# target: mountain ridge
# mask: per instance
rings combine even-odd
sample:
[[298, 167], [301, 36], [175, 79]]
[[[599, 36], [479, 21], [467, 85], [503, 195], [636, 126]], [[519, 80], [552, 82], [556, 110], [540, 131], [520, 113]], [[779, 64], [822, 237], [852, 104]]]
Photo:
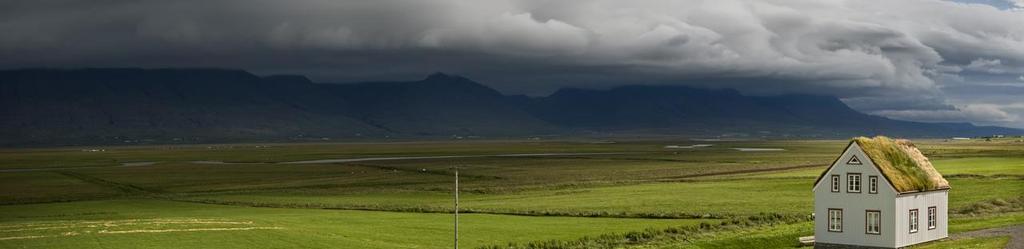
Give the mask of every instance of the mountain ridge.
[[462, 76], [434, 73], [421, 80], [340, 84], [316, 83], [301, 75], [258, 76], [243, 70], [178, 68], [170, 69], [92, 68], [88, 69], [29, 69], [0, 71], [0, 137], [4, 146], [67, 144], [180, 143], [338, 139], [420, 138], [462, 136], [517, 137], [542, 135], [571, 136], [602, 134], [650, 134], [712, 136], [728, 133], [745, 133], [751, 136], [823, 138], [881, 134], [921, 137], [967, 136], [1024, 133], [1017, 129], [956, 123], [925, 123], [895, 120], [857, 112], [832, 96], [793, 94], [774, 96], [746, 96], [733, 89], [706, 89], [681, 86], [626, 85], [606, 90], [565, 88], [543, 98], [504, 94]]

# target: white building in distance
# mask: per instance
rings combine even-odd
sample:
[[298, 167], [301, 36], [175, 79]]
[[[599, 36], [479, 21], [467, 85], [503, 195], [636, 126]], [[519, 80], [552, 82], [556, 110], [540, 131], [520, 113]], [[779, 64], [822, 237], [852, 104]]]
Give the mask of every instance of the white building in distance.
[[813, 189], [815, 197], [814, 209], [815, 217], [815, 248], [898, 248], [948, 237], [947, 229], [949, 184], [934, 168], [929, 161], [910, 141], [879, 136], [874, 138], [859, 137], [852, 140], [841, 155], [816, 181]]

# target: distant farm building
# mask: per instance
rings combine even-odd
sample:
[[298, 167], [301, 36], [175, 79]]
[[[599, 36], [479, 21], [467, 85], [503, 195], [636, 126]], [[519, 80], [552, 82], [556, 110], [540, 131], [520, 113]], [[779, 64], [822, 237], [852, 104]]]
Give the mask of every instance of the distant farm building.
[[949, 184], [934, 168], [926, 157], [908, 140], [896, 140], [885, 137], [866, 138], [866, 137], [853, 138], [839, 158], [817, 179], [813, 189], [815, 196], [815, 248], [898, 248], [948, 237], [947, 228], [948, 194]]

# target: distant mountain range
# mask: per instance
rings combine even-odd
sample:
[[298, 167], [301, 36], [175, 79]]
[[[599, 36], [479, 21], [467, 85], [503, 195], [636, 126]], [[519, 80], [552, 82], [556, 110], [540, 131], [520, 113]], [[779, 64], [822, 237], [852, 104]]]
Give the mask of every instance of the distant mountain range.
[[240, 70], [210, 69], [28, 69], [0, 71], [0, 146], [145, 143], [176, 143], [348, 139], [469, 137], [652, 135], [780, 137], [812, 138], [883, 134], [895, 136], [920, 137], [968, 136], [1024, 133], [1018, 129], [976, 126], [966, 123], [927, 123], [900, 121], [859, 113], [832, 96], [786, 95], [765, 97], [745, 96], [734, 90], [714, 90], [675, 86], [625, 86], [607, 90], [563, 89], [547, 97], [508, 96], [466, 78], [436, 73], [420, 81], [347, 84], [314, 83], [302, 76], [284, 75], [262, 77]]

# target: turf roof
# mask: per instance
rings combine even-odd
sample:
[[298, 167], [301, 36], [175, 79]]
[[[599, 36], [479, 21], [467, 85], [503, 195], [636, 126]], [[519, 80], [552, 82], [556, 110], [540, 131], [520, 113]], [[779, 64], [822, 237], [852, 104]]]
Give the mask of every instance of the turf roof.
[[928, 159], [919, 151], [915, 145], [908, 140], [902, 139], [892, 139], [881, 135], [873, 138], [859, 137], [853, 139], [889, 181], [898, 192], [902, 193], [946, 189], [950, 187], [948, 183], [934, 168]]
[[[905, 193], [946, 189], [950, 188], [948, 183], [934, 168], [926, 157], [909, 140], [901, 139], [892, 139], [881, 135], [873, 138], [861, 137], [852, 138], [851, 145], [856, 142], [868, 158], [899, 193]], [[816, 186], [826, 175], [831, 170], [831, 166], [821, 174], [815, 183]], [[841, 158], [837, 158], [832, 166], [836, 165]]]

